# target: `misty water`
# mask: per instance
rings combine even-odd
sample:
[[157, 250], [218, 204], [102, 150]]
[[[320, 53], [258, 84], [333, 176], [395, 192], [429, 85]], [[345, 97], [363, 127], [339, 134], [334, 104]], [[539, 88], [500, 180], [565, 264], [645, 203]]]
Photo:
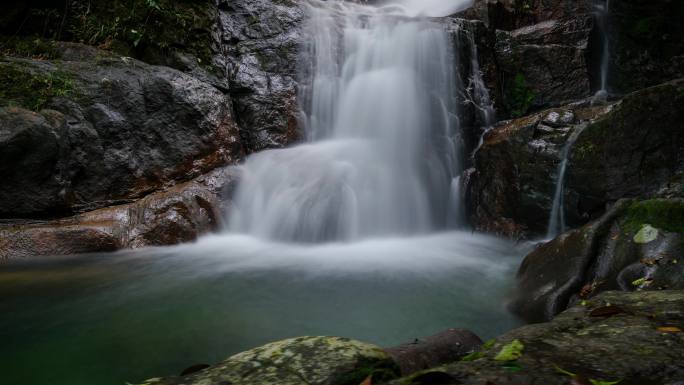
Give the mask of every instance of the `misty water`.
[[337, 335], [389, 346], [454, 327], [468, 328], [487, 339], [518, 325], [505, 306], [524, 247], [467, 230], [460, 184], [467, 152], [460, 137], [461, 84], [457, 76], [459, 62], [453, 42], [443, 25], [428, 17], [443, 16], [467, 7], [470, 1], [404, 1], [375, 7], [311, 0], [306, 34], [312, 37], [302, 49], [300, 88], [307, 141], [296, 146], [253, 154], [240, 166], [242, 178], [234, 197], [225, 233], [207, 236], [192, 244], [115, 253], [32, 259], [3, 263], [0, 279], [0, 364], [6, 384], [121, 384], [164, 375], [175, 375], [193, 364], [217, 362], [235, 353], [278, 339], [304, 335]]

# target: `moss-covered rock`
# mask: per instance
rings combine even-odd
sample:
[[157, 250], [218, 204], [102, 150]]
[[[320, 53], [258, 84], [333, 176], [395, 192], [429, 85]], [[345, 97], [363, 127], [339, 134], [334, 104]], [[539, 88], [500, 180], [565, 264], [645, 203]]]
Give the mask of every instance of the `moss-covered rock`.
[[398, 377], [399, 369], [389, 355], [376, 346], [344, 338], [332, 337], [301, 337], [271, 343], [233, 356], [218, 364], [194, 374], [173, 378], [158, 378], [145, 381], [144, 384], [173, 385], [218, 385], [222, 384], [243, 385], [358, 385], [370, 377], [374, 383], [381, 383]]
[[628, 290], [684, 289], [684, 207], [684, 200], [680, 198], [671, 199], [625, 200], [619, 202], [601, 218], [581, 228], [569, 232], [548, 243], [542, 245], [526, 256], [518, 272], [518, 290], [512, 306], [516, 313], [530, 321], [548, 320], [568, 306], [606, 290]]
[[684, 377], [684, 331], [684, 291], [660, 291], [656, 292], [606, 292], [566, 311], [550, 322], [525, 326], [498, 337], [493, 344], [486, 344], [478, 355], [468, 359], [390, 382], [391, 385], [481, 385], [485, 384], [516, 385], [542, 384], [547, 385], [588, 384], [661, 385], [676, 384]]
[[[548, 110], [521, 118], [499, 123], [485, 138], [483, 145], [475, 155], [475, 169], [471, 174], [468, 184], [466, 198], [471, 209], [470, 217], [474, 226], [479, 230], [516, 238], [545, 233], [548, 223], [556, 182], [555, 178], [562, 155], [562, 150], [572, 133], [582, 129], [592, 121], [609, 112], [611, 106], [593, 106], [585, 103], [566, 106], [562, 108]], [[577, 215], [567, 215], [575, 224]]]
[[566, 194], [570, 201], [576, 202], [574, 211], [594, 216], [604, 210], [606, 204], [627, 197], [654, 197], [660, 189], [669, 186], [681, 171], [684, 163], [684, 80], [677, 80], [639, 91], [627, 96], [608, 114], [587, 127], [582, 133], [573, 147], [569, 164], [566, 186]]
[[185, 181], [242, 158], [242, 149], [230, 99], [209, 84], [167, 67], [151, 66], [133, 59], [114, 56], [90, 47], [71, 44], [63, 51], [62, 60], [0, 59], [0, 182], [0, 218], [54, 218], [138, 199], [154, 191], [179, 181]]

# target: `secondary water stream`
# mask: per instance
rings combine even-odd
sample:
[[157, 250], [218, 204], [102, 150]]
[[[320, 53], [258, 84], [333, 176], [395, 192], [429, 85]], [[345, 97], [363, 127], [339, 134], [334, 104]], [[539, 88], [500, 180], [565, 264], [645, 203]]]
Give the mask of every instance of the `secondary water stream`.
[[408, 1], [376, 7], [339, 2], [310, 0], [309, 43], [304, 49], [301, 99], [307, 116], [307, 143], [287, 149], [267, 151], [251, 156], [242, 167], [243, 179], [235, 197], [228, 233], [206, 237], [193, 244], [120, 253], [37, 259], [4, 263], [0, 277], [0, 362], [3, 383], [15, 385], [59, 384], [120, 385], [162, 375], [173, 375], [196, 363], [215, 363], [232, 354], [273, 340], [302, 335], [340, 335], [389, 346], [453, 327], [469, 328], [487, 339], [518, 324], [504, 307], [523, 250], [506, 241], [455, 229], [464, 225], [459, 181], [464, 153], [460, 140], [458, 62], [452, 40], [443, 25], [427, 16], [442, 16], [467, 6], [468, 1], [431, 1], [446, 8], [423, 8], [428, 3]]

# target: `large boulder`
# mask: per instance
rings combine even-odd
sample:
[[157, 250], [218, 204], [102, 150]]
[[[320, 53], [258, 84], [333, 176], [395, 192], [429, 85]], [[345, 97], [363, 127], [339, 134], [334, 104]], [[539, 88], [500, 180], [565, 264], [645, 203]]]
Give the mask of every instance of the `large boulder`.
[[61, 219], [50, 221], [11, 221], [0, 225], [0, 258], [12, 258], [61, 255], [95, 252], [115, 251], [120, 249], [167, 245], [193, 241], [203, 234], [219, 230], [223, 224], [223, 219], [229, 210], [229, 202], [226, 198], [238, 179], [235, 170], [231, 168], [220, 168], [186, 183], [182, 183], [152, 194], [132, 203], [112, 206]]
[[223, 44], [227, 60], [230, 83], [230, 89], [246, 149], [251, 152], [274, 147], [281, 147], [300, 138], [300, 107], [297, 100], [298, 65], [300, 50], [303, 44], [303, 24], [305, 12], [305, 5], [292, 1], [250, 0], [220, 0], [219, 5]]
[[518, 272], [518, 288], [512, 307], [517, 314], [531, 322], [548, 320], [571, 304], [606, 290], [623, 290], [627, 291], [657, 289], [684, 289], [684, 264], [681, 258], [684, 253], [684, 198], [643, 200], [624, 200], [619, 202], [600, 219], [575, 230], [565, 233], [552, 241], [538, 247], [526, 256]]
[[590, 102], [577, 103], [500, 123], [486, 137], [483, 145], [475, 155], [475, 170], [470, 173], [467, 198], [473, 224], [476, 229], [514, 237], [541, 235], [546, 229], [554, 196], [563, 149], [574, 131], [579, 136], [568, 152], [568, 162], [563, 193], [565, 219], [570, 226], [581, 225], [602, 215], [608, 205], [622, 198], [656, 197], [661, 189], [671, 184], [684, 169], [684, 112], [680, 107], [683, 103], [684, 81], [678, 80], [630, 94], [615, 104], [592, 106]]
[[466, 196], [472, 224], [478, 230], [515, 238], [529, 237], [544, 233], [547, 227], [552, 206], [558, 175], [559, 164], [562, 160], [563, 149], [571, 136], [586, 127], [591, 122], [604, 116], [611, 110], [612, 106], [592, 106], [588, 103], [579, 103], [561, 108], [548, 110], [522, 118], [501, 122], [487, 134], [481, 147], [475, 154], [475, 168], [468, 172]]
[[0, 107], [0, 125], [0, 218], [43, 218], [67, 215], [136, 199], [168, 185], [196, 177], [213, 169], [238, 160], [242, 157], [242, 149], [230, 99], [211, 85], [171, 68], [148, 65], [133, 59], [114, 56], [95, 50], [72, 49], [73, 53], [59, 61], [4, 58], [0, 62]]
[[597, 297], [586, 301], [583, 306], [575, 306], [547, 323], [528, 325], [514, 330], [485, 344], [482, 349], [458, 362], [409, 376], [389, 383], [393, 385], [424, 385], [431, 384], [454, 385], [481, 385], [485, 384], [516, 385], [542, 384], [547, 385], [585, 384], [666, 385], [680, 384], [684, 374], [684, 362], [681, 358], [684, 354], [684, 291], [628, 292], [607, 292]]
[[271, 343], [233, 356], [218, 364], [193, 374], [179, 377], [150, 379], [143, 383], [149, 385], [219, 385], [223, 384], [242, 385], [358, 385], [370, 378], [373, 383], [379, 383], [399, 377], [399, 369], [388, 354], [378, 347], [349, 339], [336, 337], [300, 337]]
[[587, 127], [579, 137], [573, 147], [568, 169], [566, 189], [567, 217], [592, 216], [603, 211], [606, 204], [625, 197], [652, 197], [684, 170], [684, 95], [684, 78], [636, 92], [627, 96], [606, 116]]

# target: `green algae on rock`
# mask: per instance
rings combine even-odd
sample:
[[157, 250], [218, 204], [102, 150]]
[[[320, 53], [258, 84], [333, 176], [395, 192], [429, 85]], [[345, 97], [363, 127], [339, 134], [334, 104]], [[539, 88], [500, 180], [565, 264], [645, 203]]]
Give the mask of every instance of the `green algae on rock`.
[[[491, 349], [483, 350], [480, 360], [458, 362], [390, 382], [391, 385], [421, 385], [425, 384], [468, 385], [498, 384], [515, 385], [543, 384], [548, 385], [567, 385], [571, 374], [595, 384], [619, 383], [626, 385], [638, 385], [647, 384], [658, 385], [673, 384], [684, 377], [684, 335], [678, 331], [684, 326], [684, 291], [651, 291], [647, 292], [606, 292], [566, 311], [550, 322], [524, 326], [509, 332], [498, 338], [496, 343]], [[520, 370], [512, 371], [502, 362], [495, 359], [499, 351], [517, 340], [526, 347], [523, 354], [516, 361]], [[607, 305], [623, 309], [607, 317], [591, 317], [592, 312]], [[669, 334], [663, 330], [673, 330]]]
[[217, 385], [221, 384], [244, 385], [357, 385], [370, 376], [375, 384], [399, 377], [399, 369], [390, 356], [380, 348], [370, 344], [339, 337], [300, 337], [275, 342], [235, 355], [216, 365], [188, 376], [169, 378], [157, 378], [144, 381], [145, 384], [173, 385]]

